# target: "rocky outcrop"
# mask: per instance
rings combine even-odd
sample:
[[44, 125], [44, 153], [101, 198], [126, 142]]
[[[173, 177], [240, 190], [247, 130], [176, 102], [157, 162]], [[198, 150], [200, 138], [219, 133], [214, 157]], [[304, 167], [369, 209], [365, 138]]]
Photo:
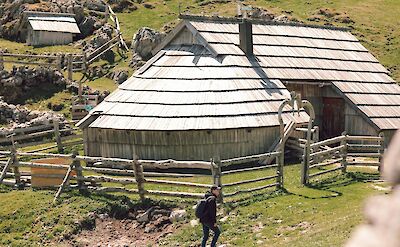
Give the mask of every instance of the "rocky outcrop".
[[396, 247], [400, 246], [400, 193], [400, 132], [398, 132], [393, 139], [384, 158], [383, 169], [383, 176], [393, 187], [392, 193], [388, 195], [377, 196], [369, 199], [365, 208], [364, 213], [367, 223], [359, 226], [345, 247], [379, 247], [383, 246], [388, 247]]
[[53, 112], [32, 111], [24, 107], [17, 105], [9, 104], [5, 102], [0, 97], [0, 124], [8, 126], [6, 127], [0, 128], [0, 134], [5, 134], [10, 132], [15, 129], [19, 128], [23, 128], [35, 126], [44, 124], [48, 124], [54, 120], [57, 119], [61, 122], [66, 120], [61, 114], [57, 114]]
[[66, 84], [66, 80], [62, 73], [52, 68], [42, 67], [32, 68], [21, 66], [23, 67], [16, 67], [14, 66], [12, 70], [8, 71], [4, 70], [0, 71], [0, 94], [6, 102], [12, 103], [21, 102], [25, 98], [32, 95], [33, 91], [37, 91], [39, 89], [44, 92], [51, 88], [64, 88]]
[[147, 27], [143, 27], [137, 32], [133, 38], [132, 44], [132, 48], [133, 56], [131, 61], [130, 66], [134, 68], [140, 67], [142, 63], [140, 62], [150, 59], [152, 55], [151, 52], [156, 46], [162, 42], [162, 39], [167, 35], [164, 33], [162, 33]]
[[127, 70], [123, 69], [118, 69], [114, 71], [113, 71], [111, 75], [111, 79], [113, 80], [119, 85], [126, 81], [129, 77], [129, 72]]
[[[89, 42], [83, 41], [81, 43], [82, 47], [83, 45], [83, 50], [89, 54], [99, 48], [112, 39], [113, 30], [112, 26], [108, 24], [104, 24], [102, 27], [95, 31], [93, 38], [88, 41]], [[104, 54], [99, 58], [109, 61], [107, 62], [113, 63], [115, 58], [115, 54], [111, 49]]]

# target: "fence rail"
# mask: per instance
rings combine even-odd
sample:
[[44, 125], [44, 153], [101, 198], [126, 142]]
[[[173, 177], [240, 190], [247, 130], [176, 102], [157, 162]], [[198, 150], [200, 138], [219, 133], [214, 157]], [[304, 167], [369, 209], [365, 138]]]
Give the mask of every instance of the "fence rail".
[[[340, 170], [345, 173], [348, 166], [361, 166], [376, 167], [380, 168], [380, 165], [384, 150], [384, 139], [382, 135], [378, 136], [351, 136], [344, 133], [340, 136], [310, 144], [310, 154], [308, 154], [310, 158], [309, 162], [304, 162], [303, 165], [304, 175], [302, 179], [303, 184], [308, 184], [310, 179], [322, 175]], [[312, 173], [309, 171], [312, 169], [319, 169], [319, 171]]]
[[[197, 161], [155, 160], [127, 159], [81, 156], [75, 152], [72, 154], [61, 154], [18, 152], [15, 148], [11, 148], [11, 151], [0, 151], [0, 155], [8, 156], [7, 160], [0, 161], [0, 167], [3, 169], [0, 177], [0, 183], [21, 186], [21, 184], [29, 185], [29, 181], [22, 182], [21, 177], [20, 168], [32, 168], [53, 169], [67, 172], [63, 175], [58, 174], [40, 174], [44, 178], [64, 178], [58, 189], [54, 199], [57, 200], [65, 188], [70, 187], [69, 181], [75, 181], [80, 189], [86, 189], [90, 191], [103, 192], [120, 192], [138, 194], [142, 200], [148, 195], [167, 196], [189, 198], [201, 198], [205, 195], [201, 193], [192, 193], [185, 191], [173, 191], [153, 190], [144, 188], [146, 184], [167, 185], [173, 188], [180, 187], [199, 188], [204, 189], [216, 185], [226, 188], [234, 188], [231, 193], [221, 194], [219, 199], [223, 202], [223, 197], [231, 197], [239, 194], [257, 191], [267, 188], [274, 187], [279, 188], [283, 187], [283, 175], [280, 171], [282, 164], [278, 164], [280, 152], [276, 152], [250, 156], [225, 160], [211, 159], [211, 161]], [[232, 174], [248, 171], [264, 171], [276, 168], [276, 173], [273, 175], [263, 175], [257, 178], [243, 180], [226, 183], [222, 183], [222, 177]], [[270, 156], [275, 157], [277, 162], [276, 164], [256, 167], [229, 170], [230, 166], [227, 164], [237, 164], [239, 160], [245, 163], [260, 160]], [[35, 161], [34, 158], [63, 158], [69, 160], [69, 166]], [[196, 177], [194, 176], [210, 177], [210, 183], [205, 183], [171, 180], [167, 178], [179, 178]], [[168, 169], [202, 169], [204, 173], [198, 174], [188, 173], [187, 171], [183, 173], [170, 173]], [[113, 183], [125, 185], [134, 185], [138, 187], [134, 189], [122, 187], [104, 187], [98, 183]], [[264, 185], [243, 189], [239, 188], [240, 185], [249, 185], [263, 182], [267, 182]], [[106, 168], [105, 165], [122, 165], [126, 169]], [[96, 165], [95, 167], [89, 166], [81, 166], [82, 161]], [[145, 169], [161, 169], [154, 171], [145, 171]], [[24, 172], [24, 178], [29, 177], [29, 173]], [[6, 178], [14, 177], [14, 181]], [[222, 172], [223, 167], [228, 170]], [[31, 159], [30, 161], [21, 161], [22, 160]], [[157, 177], [162, 177], [162, 179], [157, 179]], [[272, 180], [275, 182], [267, 183]]]

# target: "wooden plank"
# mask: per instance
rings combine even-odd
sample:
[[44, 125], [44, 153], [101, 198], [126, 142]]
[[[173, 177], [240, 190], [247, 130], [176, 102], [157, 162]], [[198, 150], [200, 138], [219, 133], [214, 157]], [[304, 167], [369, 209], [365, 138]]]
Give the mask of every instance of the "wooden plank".
[[61, 185], [60, 186], [56, 194], [55, 195], [53, 202], [54, 204], [57, 201], [65, 187], [68, 182], [70, 178], [71, 173], [74, 165], [73, 164], [72, 162], [71, 165], [70, 165], [64, 178]]
[[347, 156], [350, 157], [369, 157], [380, 158], [381, 156], [381, 154], [379, 153], [348, 153]]
[[340, 145], [340, 146], [329, 149], [330, 150], [325, 150], [317, 152], [310, 154], [310, 158], [326, 155], [332, 154], [338, 151], [344, 150], [343, 149], [347, 146], [343, 145]]
[[343, 136], [340, 136], [338, 137], [331, 138], [326, 140], [311, 144], [310, 147], [315, 149], [316, 148], [317, 148], [324, 145], [329, 145], [340, 142], [347, 137]]
[[374, 145], [358, 144], [347, 144], [348, 150], [355, 151], [361, 151], [359, 150], [366, 151], [379, 151], [381, 147], [381, 145]]
[[277, 163], [272, 165], [267, 165], [255, 167], [239, 169], [231, 170], [227, 171], [223, 171], [222, 174], [223, 175], [231, 174], [236, 173], [252, 171], [259, 170], [274, 168], [278, 167]]
[[334, 164], [339, 163], [341, 162], [342, 158], [338, 158], [338, 159], [331, 160], [326, 162], [314, 164], [315, 165], [311, 165], [310, 164], [309, 169], [320, 167], [326, 166]]
[[113, 183], [128, 184], [137, 184], [136, 180], [131, 178], [118, 178], [103, 176], [85, 176], [85, 177], [78, 178], [80, 177], [73, 177], [70, 179], [74, 179], [78, 181], [91, 182], [104, 182]]
[[227, 166], [237, 164], [247, 163], [261, 160], [265, 159], [269, 157], [275, 157], [279, 155], [281, 153], [279, 152], [272, 152], [270, 153], [260, 154], [242, 157], [235, 158], [224, 160], [221, 161], [222, 166]]
[[246, 180], [235, 182], [223, 184], [223, 187], [229, 187], [239, 185], [251, 183], [262, 181], [273, 179], [278, 177], [278, 175], [274, 175], [272, 176], [268, 176], [254, 179]]
[[0, 175], [0, 184], [1, 184], [6, 176], [7, 172], [12, 164], [13, 162], [13, 157], [10, 157], [6, 163], [3, 169], [1, 174]]
[[312, 174], [309, 174], [309, 178], [310, 178], [321, 175], [332, 172], [342, 169], [342, 167], [340, 166], [335, 168], [327, 170], [326, 170]]
[[353, 162], [349, 162], [346, 164], [353, 166], [376, 166], [378, 167], [382, 164], [379, 162], [369, 162], [363, 161], [365, 162], [359, 161], [351, 161]]
[[145, 179], [145, 183], [161, 184], [165, 184], [181, 186], [190, 187], [207, 188], [211, 188], [212, 185], [208, 184], [201, 184], [197, 183], [183, 182], [173, 181], [163, 180]]
[[272, 187], [275, 187], [279, 185], [278, 183], [275, 183], [271, 184], [254, 188], [241, 190], [236, 191], [232, 193], [226, 193], [225, 192], [224, 197], [231, 197], [240, 194], [245, 193], [249, 193], [261, 190]]
[[150, 190], [146, 190], [146, 194], [152, 195], [165, 196], [177, 197], [186, 198], [197, 198], [201, 199], [204, 198], [204, 194], [200, 193], [190, 193], [184, 192], [166, 191]]
[[123, 187], [95, 187], [89, 186], [87, 189], [92, 192], [105, 193], [116, 193], [118, 192], [132, 194], [138, 194], [138, 190], [136, 189], [127, 189]]
[[350, 141], [382, 141], [383, 139], [382, 137], [376, 136], [347, 136], [347, 140]]

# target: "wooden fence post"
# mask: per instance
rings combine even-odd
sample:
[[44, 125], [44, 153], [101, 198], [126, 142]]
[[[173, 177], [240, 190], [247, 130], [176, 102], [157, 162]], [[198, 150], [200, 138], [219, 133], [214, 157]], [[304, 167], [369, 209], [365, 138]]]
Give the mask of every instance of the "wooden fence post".
[[62, 64], [62, 58], [61, 54], [57, 54], [57, 69], [61, 72], [63, 67]]
[[20, 188], [21, 184], [21, 175], [18, 166], [19, 161], [18, 160], [16, 147], [14, 145], [11, 149], [11, 157], [13, 161], [12, 162], [13, 169], [14, 173], [15, 180], [15, 184], [17, 188]]
[[104, 19], [105, 23], [107, 23], [110, 15], [109, 7], [110, 6], [106, 5], [105, 10], [105, 21]]
[[77, 176], [77, 181], [79, 190], [82, 190], [84, 186], [84, 181], [82, 179], [84, 178], [82, 170], [81, 161], [75, 158], [78, 156], [78, 151], [76, 150], [73, 151], [73, 157], [72, 155], [73, 161], [73, 166], [75, 169]]
[[383, 157], [385, 149], [385, 136], [383, 132], [380, 132], [378, 136], [382, 138], [379, 143], [380, 147], [379, 152], [380, 156], [379, 157], [379, 163], [380, 163], [378, 167], [378, 171], [381, 172], [382, 170]]
[[2, 59], [4, 59], [3, 55], [3, 51], [1, 49], [0, 51], [0, 70], [3, 70], [4, 68], [4, 60]]
[[278, 166], [277, 167], [277, 185], [277, 189], [280, 189], [284, 187], [284, 183], [283, 168], [284, 165], [282, 161], [282, 156], [280, 155], [279, 154], [276, 158], [276, 162]]
[[87, 53], [85, 52], [83, 52], [82, 57], [82, 64], [84, 73], [87, 74], [88, 65], [87, 62]]
[[347, 143], [347, 138], [348, 136], [346, 131], [342, 133], [342, 135], [344, 138], [340, 143], [341, 146], [344, 146], [344, 148], [341, 152], [341, 162], [342, 172], [345, 173], [346, 173], [347, 169], [347, 154], [348, 150]]
[[68, 53], [67, 56], [67, 65], [68, 75], [68, 79], [71, 83], [73, 80], [73, 57], [71, 53]]
[[[69, 181], [71, 173], [74, 167], [75, 163], [72, 161], [70, 165], [62, 182], [54, 198], [53, 203], [55, 203], [58, 199], [63, 191], [65, 187]], [[76, 156], [73, 153], [72, 157], [74, 161], [76, 157]]]
[[144, 184], [145, 180], [144, 177], [143, 168], [142, 164], [138, 162], [138, 159], [135, 155], [134, 158], [134, 173], [135, 179], [137, 183], [139, 196], [141, 201], [144, 202], [145, 198], [145, 194], [146, 192], [144, 188]]
[[[213, 158], [215, 166], [214, 177], [214, 185], [218, 186], [222, 188], [222, 165], [221, 160], [219, 155], [218, 155]], [[221, 189], [219, 197], [217, 198], [218, 202], [223, 203], [223, 192]]]
[[59, 127], [59, 120], [55, 118], [53, 120], [54, 130], [55, 140], [57, 144], [58, 151], [59, 153], [63, 153], [64, 149], [63, 148], [60, 132]]

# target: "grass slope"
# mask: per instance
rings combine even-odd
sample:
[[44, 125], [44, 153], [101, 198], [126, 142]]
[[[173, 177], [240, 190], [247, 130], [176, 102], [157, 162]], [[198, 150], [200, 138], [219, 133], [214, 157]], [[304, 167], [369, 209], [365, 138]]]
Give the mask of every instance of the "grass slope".
[[[368, 170], [362, 170], [370, 173], [350, 173], [346, 176], [342, 175], [325, 176], [325, 181], [310, 188], [299, 186], [300, 170], [299, 165], [285, 167], [286, 191], [280, 192], [263, 191], [258, 194], [244, 195], [237, 197], [235, 201], [228, 201], [223, 205], [224, 216], [228, 215], [228, 220], [222, 223], [223, 232], [221, 236], [221, 242], [233, 246], [339, 246], [346, 241], [354, 227], [362, 221], [361, 209], [364, 199], [373, 194], [382, 193], [374, 188], [372, 183], [363, 182], [363, 179], [377, 178], [377, 174]], [[64, 193], [61, 198], [61, 202], [57, 205], [52, 204], [54, 191], [11, 191], [4, 187], [0, 187], [0, 246], [9, 245], [17, 246], [40, 245], [54, 243], [63, 237], [75, 234], [83, 227], [91, 224], [90, 212], [108, 212], [112, 215], [117, 213], [122, 214], [132, 205], [138, 203], [138, 196], [131, 196], [129, 201], [123, 196], [82, 195], [77, 192]], [[160, 244], [167, 246], [190, 246], [194, 243], [199, 244], [201, 236], [200, 226], [193, 228], [188, 224], [189, 220], [194, 219], [194, 213], [192, 207], [195, 201], [157, 197], [153, 203], [159, 200], [186, 208], [191, 218], [181, 224], [180, 229]], [[232, 175], [224, 177], [225, 182], [235, 181], [255, 176], [254, 172], [248, 172], [240, 175]], [[175, 189], [168, 186], [145, 185], [147, 189], [154, 189], [168, 190]], [[186, 179], [193, 182], [207, 182], [208, 177]]]

